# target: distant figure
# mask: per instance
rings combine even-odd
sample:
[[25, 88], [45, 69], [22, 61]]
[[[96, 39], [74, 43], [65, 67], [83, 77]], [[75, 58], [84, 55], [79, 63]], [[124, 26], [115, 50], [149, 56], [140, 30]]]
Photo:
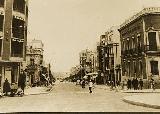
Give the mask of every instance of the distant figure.
[[127, 80], [125, 78], [124, 83], [124, 90], [127, 90]]
[[154, 79], [151, 79], [151, 89], [155, 90], [155, 83]]
[[135, 89], [138, 90], [138, 87], [139, 83], [137, 77], [135, 80]]
[[127, 85], [127, 89], [131, 89], [132, 81], [129, 79], [128, 78]]
[[80, 84], [80, 80], [78, 79], [76, 83], [76, 85], [79, 85]]
[[132, 85], [134, 90], [136, 90], [135, 83], [135, 78], [133, 78], [132, 81]]
[[8, 92], [12, 91], [11, 90], [10, 84], [7, 79], [6, 79], [3, 85], [3, 93], [5, 93], [5, 96], [8, 96]]
[[124, 90], [124, 84], [125, 86], [124, 81], [122, 81], [121, 86], [122, 86], [122, 90]]
[[82, 88], [85, 88], [85, 80], [83, 80], [82, 83]]
[[24, 71], [22, 69], [19, 77], [18, 87], [19, 86], [22, 90], [24, 94], [24, 90], [26, 85], [26, 75]]
[[90, 79], [89, 84], [89, 93], [93, 93], [92, 92], [93, 83]]
[[142, 90], [143, 86], [143, 81], [144, 80], [140, 79], [139, 84], [140, 90]]

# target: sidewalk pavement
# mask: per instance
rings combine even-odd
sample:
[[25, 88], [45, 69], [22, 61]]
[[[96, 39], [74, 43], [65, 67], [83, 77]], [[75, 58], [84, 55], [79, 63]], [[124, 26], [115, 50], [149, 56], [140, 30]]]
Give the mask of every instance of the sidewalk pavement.
[[126, 93], [160, 93], [160, 89], [154, 89], [156, 90], [150, 89], [144, 89], [142, 90], [120, 90], [121, 92]]
[[150, 93], [148, 94], [134, 95], [125, 97], [124, 96], [123, 101], [134, 105], [142, 106], [151, 108], [160, 109], [160, 101], [159, 103], [160, 94], [154, 93]]
[[46, 94], [53, 89], [51, 88], [53, 87], [27, 87], [29, 88], [25, 89], [25, 95], [35, 95], [42, 94]]
[[[126, 90], [128, 89], [124, 90], [126, 89], [122, 90], [121, 87], [119, 87], [115, 89], [114, 87], [112, 91], [117, 91], [115, 92], [119, 91], [117, 92], [128, 93], [160, 93], [160, 89], [154, 89], [156, 90], [150, 89], [136, 90], [130, 89], [132, 90]], [[109, 86], [105, 85], [95, 85], [95, 88], [107, 90], [111, 90]]]

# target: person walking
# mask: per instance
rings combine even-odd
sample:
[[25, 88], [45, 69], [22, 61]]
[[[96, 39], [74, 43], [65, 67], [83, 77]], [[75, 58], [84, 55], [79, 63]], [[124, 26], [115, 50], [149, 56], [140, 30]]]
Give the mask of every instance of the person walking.
[[3, 93], [6, 93], [3, 95], [8, 96], [8, 92], [12, 91], [11, 90], [10, 83], [9, 84], [7, 77], [3, 85]]
[[154, 79], [151, 79], [151, 89], [155, 90], [155, 83]]
[[92, 92], [93, 83], [90, 79], [89, 84], [89, 93], [93, 93]]
[[142, 90], [143, 86], [143, 81], [144, 80], [140, 79], [139, 84], [140, 90]]
[[21, 72], [19, 78], [18, 86], [22, 89], [24, 95], [24, 91], [26, 84], [26, 76], [25, 71], [21, 70]]

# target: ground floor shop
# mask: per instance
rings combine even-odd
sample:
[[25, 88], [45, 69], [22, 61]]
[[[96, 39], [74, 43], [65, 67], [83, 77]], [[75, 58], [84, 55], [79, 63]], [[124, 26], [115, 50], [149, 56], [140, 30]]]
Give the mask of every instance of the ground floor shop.
[[6, 79], [7, 79], [10, 84], [17, 83], [18, 85], [18, 80], [20, 72], [21, 67], [21, 63], [19, 62], [0, 62], [0, 85], [2, 89], [3, 85], [3, 84]]
[[155, 83], [156, 81], [157, 87], [155, 88], [160, 88], [159, 84], [160, 82], [160, 57], [156, 55], [148, 55], [144, 57], [132, 58], [128, 58], [123, 60], [122, 63], [122, 81], [135, 78], [139, 79], [143, 79], [145, 88], [149, 88], [150, 85], [149, 82], [151, 79], [154, 79]]

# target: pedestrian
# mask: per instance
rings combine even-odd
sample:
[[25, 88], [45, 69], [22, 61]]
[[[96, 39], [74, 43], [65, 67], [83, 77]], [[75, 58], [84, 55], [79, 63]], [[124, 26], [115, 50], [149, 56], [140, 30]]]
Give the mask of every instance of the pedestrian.
[[143, 86], [143, 81], [144, 80], [140, 79], [139, 84], [140, 90], [142, 90]]
[[136, 90], [135, 83], [135, 78], [133, 78], [132, 81], [132, 85], [134, 90]]
[[21, 70], [21, 72], [19, 78], [18, 86], [22, 89], [24, 95], [24, 91], [26, 84], [26, 76], [25, 71]]
[[11, 92], [10, 82], [9, 84], [7, 77], [3, 85], [3, 93], [5, 93], [5, 96], [8, 96], [8, 92]]
[[89, 93], [93, 93], [92, 92], [93, 83], [90, 79], [89, 84]]
[[124, 90], [127, 90], [127, 80], [125, 78], [124, 83]]
[[135, 90], [138, 90], [138, 84], [139, 86], [138, 80], [136, 77], [135, 82]]
[[124, 84], [125, 86], [124, 82], [123, 80], [121, 84], [122, 90], [124, 90]]
[[130, 79], [128, 79], [127, 84], [127, 88], [130, 89], [131, 89], [131, 84], [132, 86], [131, 82], [132, 83]]
[[85, 88], [85, 80], [83, 80], [82, 83], [82, 88]]
[[155, 90], [155, 83], [154, 79], [151, 79], [151, 89]]

